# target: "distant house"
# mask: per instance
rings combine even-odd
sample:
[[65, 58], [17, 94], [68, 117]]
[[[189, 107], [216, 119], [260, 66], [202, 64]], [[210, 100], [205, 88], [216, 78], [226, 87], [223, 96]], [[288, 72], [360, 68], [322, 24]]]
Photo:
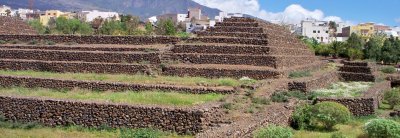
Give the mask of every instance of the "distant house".
[[29, 19], [27, 17], [27, 14], [31, 14], [35, 12], [34, 11], [29, 9], [24, 9], [20, 8], [14, 11], [14, 13], [16, 15], [13, 15], [21, 18], [21, 19], [25, 20]]
[[310, 20], [304, 20], [301, 22], [302, 30], [302, 35], [307, 37], [316, 39], [318, 42], [323, 43], [329, 43], [330, 32], [328, 22], [324, 21]]
[[57, 20], [55, 19], [65, 14], [63, 13], [65, 12], [62, 12], [58, 10], [48, 10], [43, 13], [41, 13], [40, 17], [40, 21], [44, 26], [48, 26], [48, 23], [52, 20]]
[[91, 11], [82, 11], [77, 13], [77, 18], [83, 21], [87, 22], [91, 22], [95, 19], [100, 17], [107, 20], [109, 19], [116, 20], [120, 20], [119, 14], [116, 12], [103, 12], [95, 10]]

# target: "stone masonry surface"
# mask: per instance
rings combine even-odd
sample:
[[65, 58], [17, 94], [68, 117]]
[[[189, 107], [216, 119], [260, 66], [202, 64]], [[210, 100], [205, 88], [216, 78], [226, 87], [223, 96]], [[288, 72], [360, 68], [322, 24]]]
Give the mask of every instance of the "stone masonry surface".
[[150, 106], [131, 105], [115, 104], [95, 103], [71, 101], [44, 99], [13, 97], [0, 96], [0, 113], [4, 115], [7, 119], [24, 122], [36, 122], [50, 126], [59, 126], [78, 125], [88, 127], [99, 127], [104, 125], [115, 128], [117, 127], [140, 128], [153, 128], [168, 131], [173, 131], [179, 134], [194, 134], [202, 131], [211, 125], [215, 117], [221, 116], [219, 109], [219, 105], [205, 105], [197, 107], [185, 108], [172, 107]]

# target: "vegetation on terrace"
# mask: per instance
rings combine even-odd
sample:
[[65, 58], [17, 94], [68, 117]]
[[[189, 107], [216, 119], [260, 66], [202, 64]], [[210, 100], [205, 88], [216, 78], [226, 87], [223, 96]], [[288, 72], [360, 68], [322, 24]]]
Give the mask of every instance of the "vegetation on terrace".
[[[243, 83], [247, 83], [249, 82], [244, 80], [242, 81], [229, 78], [211, 79], [204, 78], [200, 77], [187, 77], [165, 76], [153, 76], [138, 74], [134, 75], [120, 74], [107, 74], [85, 73], [62, 73], [46, 72], [32, 71], [30, 70], [24, 71], [0, 70], [0, 75], [24, 76], [31, 77], [49, 78], [66, 79], [80, 80], [89, 81], [96, 81], [115, 82], [132, 83], [155, 84], [171, 84], [175, 85], [202, 86], [232, 86], [234, 87], [239, 86]], [[258, 81], [253, 81], [250, 83], [255, 83]]]
[[357, 97], [361, 96], [363, 92], [367, 91], [372, 85], [374, 83], [368, 82], [339, 82], [332, 84], [329, 88], [323, 89], [315, 90], [312, 92], [315, 96], [324, 97]]
[[20, 96], [35, 97], [55, 99], [63, 99], [76, 100], [89, 101], [104, 102], [113, 103], [136, 104], [163, 105], [180, 106], [191, 106], [201, 104], [208, 102], [217, 101], [221, 100], [225, 96], [220, 94], [188, 94], [172, 92], [149, 91], [133, 92], [135, 91], [115, 92], [100, 92], [80, 89], [66, 90], [60, 90], [37, 88], [12, 87], [8, 88], [0, 88], [0, 96]]

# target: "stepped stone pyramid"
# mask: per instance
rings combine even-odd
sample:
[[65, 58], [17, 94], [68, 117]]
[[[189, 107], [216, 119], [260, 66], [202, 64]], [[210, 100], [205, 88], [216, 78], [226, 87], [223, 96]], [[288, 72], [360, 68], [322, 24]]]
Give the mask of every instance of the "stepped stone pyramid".
[[172, 64], [162, 68], [165, 75], [191, 76], [216, 77], [233, 77], [235, 78], [248, 77], [256, 79], [264, 79], [285, 77], [288, 72], [296, 70], [306, 70], [320, 67], [322, 64], [308, 47], [288, 31], [284, 27], [256, 19], [248, 18], [226, 18], [223, 22], [217, 23], [214, 28], [210, 28], [205, 31], [197, 32], [198, 37], [192, 38], [183, 43], [176, 44], [174, 47], [170, 56], [173, 60], [180, 61], [180, 64]]
[[36, 33], [38, 32], [33, 29], [26, 23], [20, 19], [11, 17], [0, 16], [0, 35], [31, 35], [38, 34]]
[[375, 73], [377, 70], [374, 64], [366, 62], [362, 62], [346, 61], [343, 66], [339, 69], [341, 78], [346, 81], [360, 81], [373, 82], [376, 80], [376, 76], [380, 76], [376, 73]]

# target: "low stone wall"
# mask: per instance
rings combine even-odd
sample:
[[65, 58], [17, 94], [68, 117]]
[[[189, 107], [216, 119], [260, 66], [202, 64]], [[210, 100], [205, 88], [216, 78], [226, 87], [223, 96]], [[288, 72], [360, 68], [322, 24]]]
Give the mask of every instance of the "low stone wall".
[[400, 117], [400, 110], [396, 110], [398, 111], [394, 111], [389, 114], [391, 117]]
[[126, 74], [147, 73], [150, 72], [150, 65], [129, 64], [109, 63], [104, 63], [82, 62], [72, 62], [54, 61], [50, 61], [28, 60], [16, 60], [0, 59], [0, 69], [5, 70], [29, 70], [55, 72], [62, 72], [85, 73], [89, 72], [92, 73], [110, 73], [115, 74], [117, 73]]
[[56, 43], [60, 43], [73, 42], [81, 44], [133, 44], [137, 45], [148, 44], [162, 44], [175, 43], [180, 41], [179, 38], [175, 37], [155, 36], [96, 36], [94, 35], [90, 36], [68, 35], [0, 35], [0, 40], [8, 41], [17, 40], [23, 41], [26, 42], [33, 40], [44, 41], [52, 41]]
[[339, 71], [344, 72], [360, 73], [368, 74], [372, 74], [373, 72], [373, 71], [370, 67], [362, 66], [344, 66], [340, 68]]
[[268, 55], [273, 53], [275, 55], [315, 55], [311, 51], [307, 49], [287, 48], [276, 47], [262, 46], [247, 46], [249, 45], [238, 46], [226, 44], [225, 45], [221, 44], [213, 44], [207, 45], [197, 44], [184, 45], [186, 44], [183, 44], [179, 45], [175, 45], [173, 49], [172, 48], [172, 52], [177, 53], [197, 53], [218, 54], [239, 54], [260, 55]]
[[366, 116], [375, 114], [374, 99], [372, 98], [318, 98], [316, 99], [317, 103], [327, 101], [336, 102], [342, 104], [347, 107], [354, 116]]
[[274, 56], [276, 59], [276, 66], [275, 68], [281, 69], [285, 69], [292, 68], [297, 66], [301, 66], [314, 63], [318, 61], [317, 57], [313, 55], [311, 56], [287, 56], [281, 55], [283, 56]]
[[247, 27], [258, 27], [258, 23], [254, 22], [218, 22], [214, 25], [217, 26], [232, 26]]
[[236, 44], [240, 44], [257, 45], [262, 45], [267, 46], [268, 44], [268, 40], [261, 39], [247, 38], [243, 38], [225, 37], [194, 37], [196, 38], [191, 38], [187, 40], [187, 42], [192, 43], [202, 42], [207, 43], [221, 43]]
[[199, 31], [201, 32], [196, 32], [197, 36], [223, 36], [234, 37], [251, 38], [266, 39], [268, 37], [267, 34], [261, 33], [245, 33], [229, 32], [213, 32], [203, 31]]
[[363, 62], [349, 61], [345, 61], [342, 63], [346, 66], [362, 66], [366, 67], [370, 65], [369, 64], [368, 62]]
[[399, 87], [400, 85], [400, 75], [394, 74], [396, 75], [388, 75], [386, 79], [387, 80], [391, 82], [391, 87]]
[[31, 88], [42, 87], [40, 88], [63, 89], [70, 89], [77, 88], [93, 90], [108, 91], [108, 90], [115, 91], [140, 91], [153, 90], [170, 91], [174, 91], [186, 93], [201, 94], [211, 93], [228, 94], [234, 93], [235, 89], [231, 87], [214, 87], [192, 86], [166, 85], [160, 84], [136, 84], [112, 82], [85, 81], [73, 80], [52, 79], [44, 78], [21, 77], [15, 76], [8, 76], [0, 75], [0, 86], [6, 87], [13, 86], [21, 86]]
[[339, 77], [337, 73], [338, 72], [328, 72], [330, 73], [326, 73], [319, 76], [311, 77], [303, 79], [299, 79], [288, 83], [288, 89], [291, 91], [296, 91], [296, 90], [304, 92], [310, 92], [313, 90], [317, 89], [324, 88], [335, 82], [337, 82], [339, 81]]
[[374, 82], [375, 80], [375, 76], [371, 74], [357, 73], [341, 72], [339, 73], [342, 80], [347, 81], [359, 81], [370, 82]]
[[78, 125], [86, 127], [100, 127], [105, 125], [114, 128], [122, 127], [131, 128], [153, 128], [168, 131], [176, 132], [179, 134], [193, 134], [201, 132], [213, 124], [212, 121], [218, 116], [222, 116], [219, 111], [219, 105], [209, 105], [202, 107], [183, 108], [173, 107], [151, 106], [130, 105], [116, 104], [94, 103], [74, 101], [70, 101], [46, 99], [41, 99], [13, 97], [0, 96], [0, 113], [4, 115], [6, 119], [23, 122], [35, 122], [49, 126], [59, 126]]
[[377, 83], [365, 92], [364, 92], [362, 97], [358, 98], [317, 98], [316, 102], [330, 101], [340, 103], [344, 105], [356, 116], [366, 116], [375, 114], [376, 109], [378, 109], [380, 101], [382, 100], [383, 92], [390, 89], [390, 82], [386, 81], [382, 81], [384, 82]]
[[249, 77], [253, 79], [259, 79], [257, 80], [266, 79], [279, 78], [281, 77], [283, 73], [275, 71], [270, 70], [244, 69], [237, 68], [237, 69], [212, 68], [192, 68], [180, 67], [168, 66], [164, 68], [163, 69], [163, 75], [180, 76], [200, 76], [208, 78], [215, 78], [228, 77], [235, 78], [239, 79], [243, 77]]
[[60, 50], [79, 51], [111, 51], [115, 52], [120, 51], [130, 52], [137, 51], [159, 51], [159, 49], [149, 47], [149, 48], [140, 47], [130, 46], [117, 46], [113, 45], [95, 46], [89, 46], [83, 45], [75, 46], [77, 45], [72, 46], [66, 45], [60, 45], [52, 46], [54, 45], [49, 46], [41, 45], [7, 45], [5, 46], [0, 46], [0, 48], [17, 49], [31, 49], [50, 50]]
[[206, 30], [213, 32], [238, 32], [255, 33], [264, 33], [262, 28], [256, 27], [245, 27], [229, 26], [214, 26], [216, 27], [211, 27], [208, 29]]
[[72, 61], [95, 62], [118, 63], [132, 63], [146, 61], [153, 64], [157, 64], [161, 62], [159, 57], [159, 53], [155, 53], [151, 52], [147, 53], [141, 52], [115, 52], [93, 51], [66, 51], [44, 50], [36, 50], [14, 49], [0, 49], [0, 58], [13, 59], [21, 59], [36, 60], [59, 61]]
[[171, 57], [174, 60], [176, 60], [184, 62], [188, 62], [196, 64], [222, 64], [241, 65], [246, 65], [263, 66], [276, 67], [276, 58], [271, 56], [262, 56], [242, 55], [234, 55], [214, 54], [187, 54], [181, 53], [183, 54], [172, 54]]

